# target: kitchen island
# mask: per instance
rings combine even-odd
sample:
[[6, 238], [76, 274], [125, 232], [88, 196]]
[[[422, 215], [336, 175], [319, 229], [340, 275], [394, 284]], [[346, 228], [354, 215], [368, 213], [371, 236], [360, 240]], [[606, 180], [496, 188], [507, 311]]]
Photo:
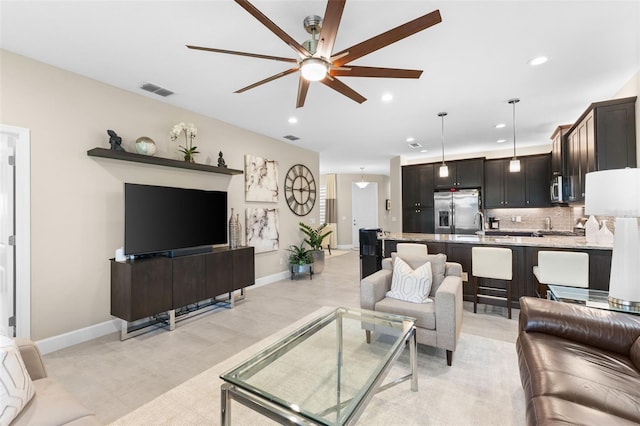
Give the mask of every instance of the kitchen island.
[[[562, 236], [550, 235], [539, 237], [525, 237], [478, 235], [443, 234], [401, 233], [385, 233], [380, 238], [383, 243], [383, 257], [390, 257], [391, 252], [395, 252], [398, 243], [407, 242], [421, 243], [427, 245], [429, 253], [443, 253], [447, 255], [447, 260], [461, 264], [463, 268], [463, 280], [468, 282], [471, 275], [471, 248], [478, 245], [510, 248], [513, 252], [513, 277], [512, 286], [513, 296], [512, 307], [519, 308], [519, 297], [524, 296], [537, 297], [540, 293], [545, 294], [544, 289], [538, 288], [537, 281], [533, 274], [533, 266], [537, 265], [538, 251], [568, 251], [585, 252], [589, 254], [589, 288], [608, 291], [612, 249], [612, 244], [603, 244], [587, 243], [584, 236]], [[504, 301], [481, 296], [480, 303], [506, 306]], [[464, 300], [473, 301], [471, 285], [464, 285]]]

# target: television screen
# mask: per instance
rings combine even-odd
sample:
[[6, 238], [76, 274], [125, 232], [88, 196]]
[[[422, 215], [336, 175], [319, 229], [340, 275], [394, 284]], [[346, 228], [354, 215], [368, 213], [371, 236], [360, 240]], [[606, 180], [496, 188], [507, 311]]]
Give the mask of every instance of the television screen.
[[179, 249], [227, 243], [227, 192], [177, 188], [125, 183], [125, 236], [124, 251], [126, 255], [133, 255], [164, 252]]

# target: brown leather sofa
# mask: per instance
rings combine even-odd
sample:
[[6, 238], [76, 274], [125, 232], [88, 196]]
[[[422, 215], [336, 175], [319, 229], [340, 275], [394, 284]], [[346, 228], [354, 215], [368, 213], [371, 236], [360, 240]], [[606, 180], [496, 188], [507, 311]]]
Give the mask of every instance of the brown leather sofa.
[[603, 310], [572, 304], [522, 296], [520, 300], [519, 336], [516, 344], [521, 380], [526, 399], [526, 417], [528, 425], [572, 424], [591, 425], [636, 425], [640, 423], [640, 316]]

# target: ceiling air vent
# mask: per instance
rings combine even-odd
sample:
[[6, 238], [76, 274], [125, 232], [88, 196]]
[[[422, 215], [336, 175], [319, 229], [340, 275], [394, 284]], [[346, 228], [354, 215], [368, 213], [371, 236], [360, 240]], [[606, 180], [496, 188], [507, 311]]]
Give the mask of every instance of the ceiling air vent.
[[160, 96], [166, 97], [170, 95], [174, 94], [174, 92], [154, 84], [150, 83], [144, 83], [140, 88], [146, 91], [156, 94]]
[[295, 141], [300, 139], [300, 138], [293, 135], [287, 135], [282, 137], [291, 141]]
[[416, 149], [414, 148], [419, 148], [423, 146], [421, 144], [417, 142], [412, 142], [414, 143], [409, 143], [409, 145], [410, 147]]

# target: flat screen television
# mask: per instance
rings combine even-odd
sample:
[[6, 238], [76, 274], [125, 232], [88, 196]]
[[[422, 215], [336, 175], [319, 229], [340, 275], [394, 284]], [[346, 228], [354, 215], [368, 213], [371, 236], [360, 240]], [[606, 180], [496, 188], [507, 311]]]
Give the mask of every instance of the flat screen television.
[[124, 189], [125, 199], [125, 223], [124, 254], [129, 255], [136, 255], [172, 252], [182, 249], [209, 246], [227, 243], [227, 192], [179, 188], [125, 183]]

